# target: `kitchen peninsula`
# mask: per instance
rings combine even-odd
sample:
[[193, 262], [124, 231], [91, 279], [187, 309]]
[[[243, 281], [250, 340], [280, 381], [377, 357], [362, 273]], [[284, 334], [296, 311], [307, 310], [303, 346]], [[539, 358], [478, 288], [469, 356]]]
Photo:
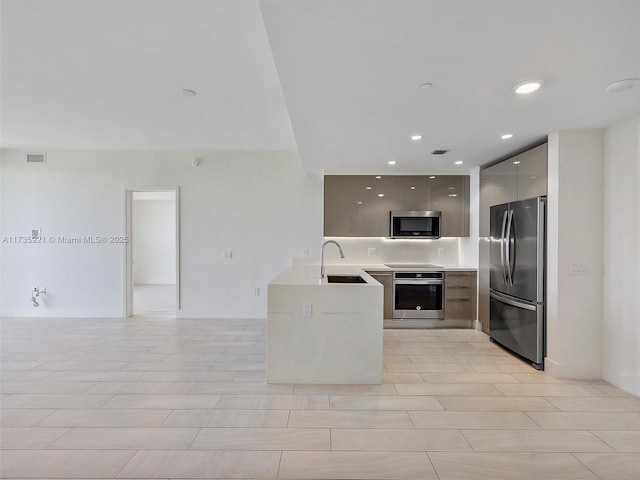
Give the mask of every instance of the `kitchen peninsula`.
[[268, 285], [267, 339], [266, 370], [268, 383], [347, 384], [380, 384], [382, 380], [383, 314], [383, 286], [361, 269], [353, 266], [327, 266], [327, 277], [320, 279], [320, 266], [293, 266], [284, 271]]

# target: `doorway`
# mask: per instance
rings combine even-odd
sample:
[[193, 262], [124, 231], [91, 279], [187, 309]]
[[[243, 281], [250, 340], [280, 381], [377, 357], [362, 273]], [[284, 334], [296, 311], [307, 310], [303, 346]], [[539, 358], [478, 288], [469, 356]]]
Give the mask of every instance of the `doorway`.
[[129, 240], [125, 250], [125, 299], [124, 312], [127, 317], [131, 316], [149, 318], [175, 318], [180, 307], [179, 256], [179, 188], [148, 189], [131, 188], [125, 190], [125, 230]]

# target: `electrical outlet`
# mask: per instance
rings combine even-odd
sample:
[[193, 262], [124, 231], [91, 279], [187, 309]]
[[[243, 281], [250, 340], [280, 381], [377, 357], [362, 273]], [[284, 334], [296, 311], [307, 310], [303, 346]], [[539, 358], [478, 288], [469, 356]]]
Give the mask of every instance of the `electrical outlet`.
[[302, 251], [302, 255], [305, 256], [309, 256], [309, 250], [308, 248], [304, 248]]
[[377, 252], [376, 248], [368, 248], [367, 254], [369, 255], [367, 256], [374, 256], [378, 253]]
[[312, 315], [312, 304], [303, 304], [302, 309], [302, 316], [305, 317], [311, 317]]
[[233, 255], [232, 251], [230, 250], [226, 250], [228, 251], [224, 251], [223, 255], [225, 260], [226, 259], [228, 260], [232, 259]]
[[589, 265], [585, 263], [572, 263], [570, 266], [571, 275], [588, 275], [589, 271]]
[[441, 247], [439, 248], [438, 249], [438, 257], [439, 257], [443, 256], [444, 250], [445, 249]]
[[253, 288], [253, 295], [255, 296], [259, 296], [260, 294], [260, 288], [256, 287], [257, 288]]

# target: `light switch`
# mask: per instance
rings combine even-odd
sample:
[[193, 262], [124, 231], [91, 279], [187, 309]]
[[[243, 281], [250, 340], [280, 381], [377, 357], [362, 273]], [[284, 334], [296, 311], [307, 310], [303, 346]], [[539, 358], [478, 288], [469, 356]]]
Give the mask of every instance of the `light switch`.
[[226, 251], [225, 250], [223, 255], [225, 260], [226, 259], [228, 260], [232, 259], [232, 251], [230, 250]]
[[376, 248], [368, 248], [368, 256], [374, 256], [378, 253], [377, 252]]
[[312, 315], [312, 304], [303, 304], [302, 312], [302, 316], [305, 317], [311, 317]]
[[260, 289], [257, 287], [253, 289], [253, 295], [255, 296], [259, 296], [260, 294]]

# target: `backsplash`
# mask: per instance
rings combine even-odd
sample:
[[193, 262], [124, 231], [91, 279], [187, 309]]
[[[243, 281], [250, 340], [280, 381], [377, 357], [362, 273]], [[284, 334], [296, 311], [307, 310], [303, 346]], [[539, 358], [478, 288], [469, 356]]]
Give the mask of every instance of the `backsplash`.
[[[459, 265], [459, 238], [443, 238], [435, 240], [394, 240], [375, 237], [325, 237], [325, 240], [335, 240], [342, 246], [345, 256], [344, 260], [340, 258], [338, 249], [333, 245], [326, 245], [325, 250], [325, 264], [373, 264], [396, 263], [431, 263], [439, 265]], [[312, 252], [309, 257], [294, 258], [294, 264], [308, 264], [319, 263], [320, 247], [318, 247], [318, 252]], [[375, 253], [369, 256], [369, 249], [375, 249]]]

